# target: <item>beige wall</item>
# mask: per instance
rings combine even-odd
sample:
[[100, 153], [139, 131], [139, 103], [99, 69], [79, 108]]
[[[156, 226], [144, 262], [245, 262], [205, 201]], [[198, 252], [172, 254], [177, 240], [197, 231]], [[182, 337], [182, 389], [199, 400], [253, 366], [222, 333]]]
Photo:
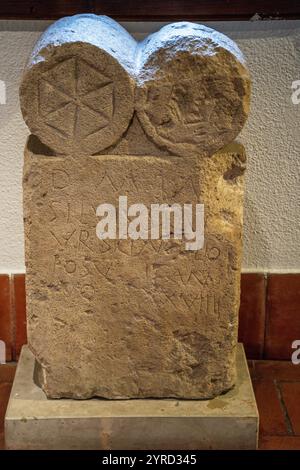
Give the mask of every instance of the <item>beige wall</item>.
[[[277, 21], [276, 22], [239, 22], [213, 23], [207, 24], [221, 31], [237, 41], [246, 56], [253, 80], [252, 111], [248, 122], [239, 139], [246, 145], [248, 157], [248, 167], [246, 181], [244, 244], [244, 256], [243, 267], [244, 271], [300, 271], [300, 225], [299, 221], [300, 203], [300, 105], [293, 104], [291, 98], [293, 81], [300, 80], [300, 21], [284, 22]], [[19, 110], [18, 95], [18, 87], [22, 70], [27, 57], [40, 33], [50, 23], [41, 21], [36, 22], [0, 21], [0, 79], [6, 83], [7, 103], [0, 106], [0, 272], [13, 272], [24, 271], [24, 246], [22, 220], [22, 189], [21, 185], [23, 150], [28, 131], [22, 120]], [[127, 23], [123, 25], [139, 38], [159, 27], [158, 23]]]

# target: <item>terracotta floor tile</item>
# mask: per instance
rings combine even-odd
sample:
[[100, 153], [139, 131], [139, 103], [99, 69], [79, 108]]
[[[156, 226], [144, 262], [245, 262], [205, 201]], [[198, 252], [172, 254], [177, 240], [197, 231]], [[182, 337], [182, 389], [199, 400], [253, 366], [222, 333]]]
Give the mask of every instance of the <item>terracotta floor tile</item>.
[[260, 439], [259, 444], [259, 449], [262, 450], [300, 450], [300, 437], [290, 436], [264, 436]]
[[258, 379], [272, 379], [292, 381], [300, 381], [300, 365], [295, 365], [288, 361], [283, 361], [259, 360], [254, 362], [254, 377]]
[[5, 448], [4, 434], [3, 430], [2, 433], [0, 430], [0, 450], [4, 450]]
[[273, 274], [268, 276], [267, 297], [266, 328], [266, 336], [264, 357], [267, 359], [290, 360], [293, 350], [291, 346], [294, 340], [300, 339], [300, 274]]
[[260, 435], [286, 435], [288, 431], [282, 406], [281, 405], [277, 389], [273, 380], [253, 380], [253, 385], [260, 417]]
[[[0, 383], [0, 418], [1, 428], [3, 425], [4, 419], [8, 402], [11, 390], [12, 385], [8, 383]], [[0, 431], [4, 428], [0, 429]]]
[[8, 383], [12, 383], [14, 379], [16, 368], [16, 364], [14, 363], [9, 363], [1, 365], [0, 366], [0, 383], [6, 382]]
[[281, 382], [280, 387], [285, 406], [293, 429], [294, 434], [300, 436], [300, 382]]
[[250, 375], [251, 379], [254, 379], [255, 377], [255, 361], [251, 360], [248, 360], [247, 362]]
[[261, 358], [263, 354], [265, 330], [265, 297], [266, 293], [265, 278], [263, 274], [251, 273], [244, 273], [241, 277], [241, 299], [239, 315], [239, 341], [243, 342], [247, 357], [253, 359], [257, 359]]

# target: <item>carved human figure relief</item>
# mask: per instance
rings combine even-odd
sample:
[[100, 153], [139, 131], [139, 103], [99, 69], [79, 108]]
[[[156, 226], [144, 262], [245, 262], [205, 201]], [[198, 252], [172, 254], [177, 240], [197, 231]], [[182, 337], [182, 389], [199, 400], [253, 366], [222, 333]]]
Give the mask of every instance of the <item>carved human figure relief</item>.
[[205, 26], [184, 22], [167, 25], [139, 45], [138, 64], [138, 84], [136, 105], [139, 118], [146, 133], [158, 144], [179, 155], [211, 155], [235, 138], [245, 123], [249, 109], [249, 76], [242, 53], [230, 39]]
[[53, 24], [37, 43], [26, 67], [20, 91], [21, 107], [25, 121], [31, 130], [44, 143], [58, 153], [74, 153], [94, 154], [116, 143], [129, 127], [135, 109], [145, 132], [156, 144], [177, 155], [211, 155], [235, 138], [245, 123], [249, 109], [249, 76], [242, 53], [229, 38], [205, 26], [185, 22], [168, 25], [139, 44], [119, 25], [109, 18], [87, 14], [64, 18]]
[[[26, 67], [20, 90], [21, 106], [24, 118], [32, 133], [26, 144], [24, 166], [24, 203], [28, 340], [37, 361], [40, 383], [48, 397], [88, 398], [94, 396], [109, 398], [157, 397], [211, 398], [234, 386], [237, 337], [242, 239], [243, 185], [245, 166], [244, 148], [233, 141], [245, 123], [249, 109], [250, 79], [241, 51], [229, 38], [207, 27], [186, 22], [168, 25], [138, 44], [120, 25], [108, 18], [91, 15], [77, 15], [57, 21], [40, 38]], [[204, 232], [196, 249], [189, 250], [185, 239], [173, 234], [181, 232], [173, 221], [169, 226], [169, 238], [162, 237], [162, 220], [155, 239], [151, 239], [151, 219], [143, 236], [132, 240], [128, 235], [132, 214], [118, 212], [120, 201], [125, 201], [129, 208], [141, 203], [150, 216], [152, 206], [183, 207], [204, 206]], [[113, 236], [102, 239], [97, 234], [97, 226], [104, 230], [103, 207], [116, 207]]]

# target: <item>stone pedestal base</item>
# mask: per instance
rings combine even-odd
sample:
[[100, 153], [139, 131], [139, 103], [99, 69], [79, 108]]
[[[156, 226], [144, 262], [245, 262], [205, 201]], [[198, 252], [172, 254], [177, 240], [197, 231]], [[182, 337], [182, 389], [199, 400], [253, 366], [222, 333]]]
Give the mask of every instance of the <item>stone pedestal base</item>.
[[103, 449], [112, 450], [141, 449], [145, 450], [166, 449], [255, 449], [257, 445], [258, 425], [258, 413], [242, 344], [238, 346], [237, 363], [238, 376], [236, 386], [229, 392], [211, 400], [180, 400], [168, 399], [110, 400], [93, 399], [82, 401], [68, 399], [52, 400], [47, 399], [43, 392], [34, 382], [35, 359], [27, 347], [23, 347], [5, 419], [5, 435], [7, 449]]

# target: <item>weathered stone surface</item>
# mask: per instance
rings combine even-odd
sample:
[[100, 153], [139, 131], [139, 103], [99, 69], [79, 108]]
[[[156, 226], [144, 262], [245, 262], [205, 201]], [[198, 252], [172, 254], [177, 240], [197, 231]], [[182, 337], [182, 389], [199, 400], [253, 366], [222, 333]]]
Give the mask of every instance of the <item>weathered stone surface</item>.
[[58, 153], [63, 154], [74, 152], [81, 154], [93, 154], [117, 142], [128, 126], [133, 113], [134, 89], [134, 82], [129, 73], [133, 67], [136, 42], [119, 24], [109, 18], [87, 14], [63, 18], [49, 27], [36, 45], [25, 70], [20, 91], [20, 101], [24, 119], [31, 131], [40, 138], [42, 142]]
[[241, 51], [231, 40], [224, 35], [202, 25], [185, 22], [168, 25], [139, 44], [117, 23], [106, 17], [87, 14], [64, 18], [55, 23], [42, 35], [31, 56], [25, 71], [20, 91], [21, 107], [25, 121], [32, 132], [46, 145], [59, 154], [75, 153], [88, 155], [97, 153], [117, 143], [126, 131], [135, 109], [146, 134], [161, 148], [180, 156], [211, 155], [233, 140], [244, 126], [249, 110], [250, 80]]
[[211, 155], [233, 140], [243, 127], [249, 112], [250, 83], [248, 71], [245, 66], [243, 55], [234, 42], [227, 37], [205, 26], [185, 22], [167, 25], [147, 39], [138, 47], [138, 71], [137, 80], [138, 84], [136, 106], [139, 118], [145, 131], [156, 144], [179, 156]]
[[[42, 367], [40, 378], [43, 388], [49, 397], [87, 398], [95, 395], [108, 398], [161, 397], [207, 398], [215, 396], [232, 387], [235, 380], [235, 354], [236, 350], [240, 276], [244, 150], [236, 144], [209, 158], [184, 159], [180, 157], [105, 155], [77, 158], [71, 155], [61, 157], [32, 153], [32, 141], [25, 151], [24, 185], [27, 279], [27, 305], [29, 344]], [[184, 240], [99, 240], [96, 235], [96, 207], [103, 201], [117, 206], [119, 194], [128, 195], [128, 205], [142, 201], [148, 208], [153, 203], [205, 203], [205, 246], [201, 251], [186, 251]]]
[[[211, 398], [231, 388], [235, 382], [235, 361], [240, 284], [243, 180], [245, 157], [243, 148], [237, 144], [230, 144], [245, 122], [249, 101], [249, 79], [241, 53], [230, 40], [208, 28], [188, 23], [169, 25], [139, 45], [112, 20], [92, 15], [78, 15], [72, 18], [60, 20], [47, 31], [35, 48], [21, 87], [21, 101], [24, 116], [34, 135], [30, 137], [25, 150], [24, 181], [24, 211], [26, 245], [28, 334], [30, 347], [39, 362], [39, 380], [48, 397], [88, 398], [95, 396], [110, 398], [174, 397], [179, 398]], [[179, 233], [173, 221], [171, 239], [150, 239], [150, 219], [145, 239], [124, 239], [117, 230], [116, 239], [99, 240], [96, 233], [98, 205], [105, 203], [118, 208], [120, 196], [128, 196], [128, 205], [143, 204], [149, 211], [152, 204], [176, 204], [183, 209], [185, 204], [204, 204], [204, 246], [189, 252], [185, 239], [173, 239]], [[108, 116], [105, 122], [99, 116]]]
[[55, 450], [60, 449], [101, 450], [174, 449], [211, 449], [253, 449], [257, 448], [258, 426], [258, 414], [251, 382], [243, 349], [239, 343], [237, 350], [237, 386], [225, 394], [212, 400], [150, 400], [105, 400], [93, 399], [85, 401], [63, 399], [59, 400], [48, 400], [34, 381], [35, 361], [31, 352], [24, 345], [20, 358], [5, 420], [5, 440], [7, 449], [27, 450], [32, 449]]

